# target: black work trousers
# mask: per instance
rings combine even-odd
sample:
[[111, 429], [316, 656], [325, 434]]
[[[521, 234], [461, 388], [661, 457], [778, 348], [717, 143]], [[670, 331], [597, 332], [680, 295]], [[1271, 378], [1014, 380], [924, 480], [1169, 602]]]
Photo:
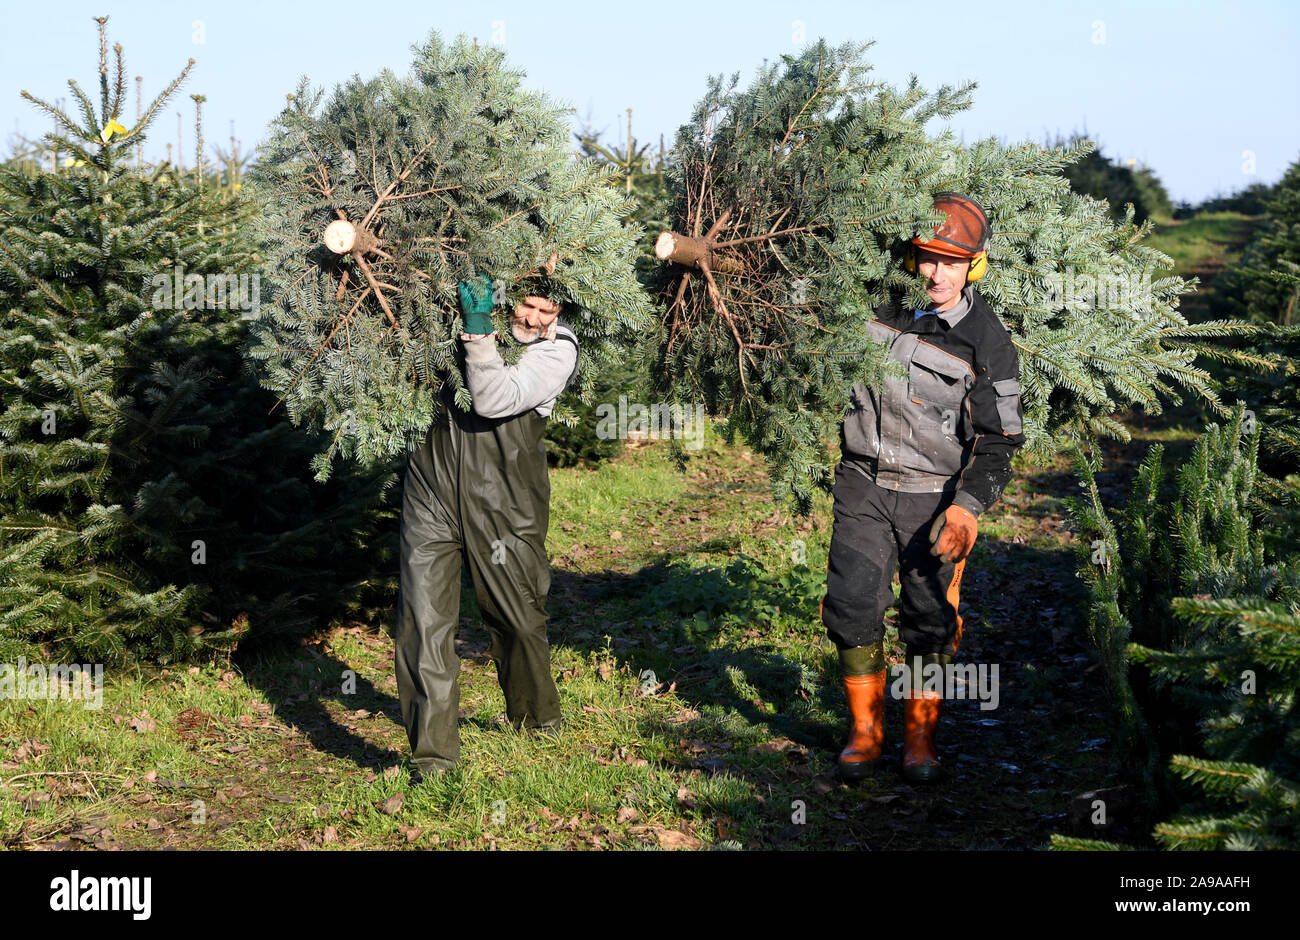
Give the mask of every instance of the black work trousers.
[[906, 493], [880, 487], [856, 469], [841, 463], [836, 471], [833, 493], [833, 530], [829, 556], [826, 594], [822, 606], [822, 620], [829, 636], [840, 649], [873, 645], [884, 638], [884, 613], [894, 602], [892, 582], [896, 569], [900, 579], [899, 633], [909, 655], [956, 654], [960, 640], [959, 587], [965, 562], [947, 563], [932, 554], [929, 533], [934, 519], [952, 502], [953, 493]]
[[453, 643], [459, 620], [462, 567], [468, 567], [506, 703], [506, 716], [517, 729], [559, 724], [560, 712], [557, 687], [551, 674], [545, 604], [551, 577], [544, 544], [548, 524], [549, 488], [544, 439], [545, 419], [532, 411], [507, 419], [488, 419], [448, 406], [423, 443], [408, 455], [400, 530], [400, 583], [395, 638], [395, 667], [402, 717], [412, 749], [412, 761], [423, 771], [449, 769], [459, 759], [459, 660]]

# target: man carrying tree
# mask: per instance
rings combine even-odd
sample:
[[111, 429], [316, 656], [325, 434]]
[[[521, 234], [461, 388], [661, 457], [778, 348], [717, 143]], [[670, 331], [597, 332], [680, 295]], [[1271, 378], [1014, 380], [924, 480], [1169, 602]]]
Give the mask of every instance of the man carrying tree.
[[1006, 329], [972, 284], [985, 274], [990, 230], [983, 210], [966, 195], [939, 193], [933, 203], [946, 217], [928, 242], [918, 237], [905, 247], [904, 267], [926, 278], [930, 304], [924, 309], [905, 310], [897, 295], [877, 309], [869, 330], [907, 370], [907, 378], [886, 378], [879, 393], [858, 382], [853, 388], [853, 408], [842, 423], [842, 460], [835, 473], [833, 531], [821, 620], [838, 648], [852, 721], [850, 737], [837, 762], [844, 780], [861, 780], [882, 753], [885, 685], [884, 613], [894, 600], [891, 583], [897, 568], [901, 585], [899, 633], [907, 652], [911, 691], [905, 698], [903, 775], [911, 782], [933, 782], [942, 774], [934, 741], [943, 693], [922, 686], [927, 666], [947, 667], [958, 650], [961, 633], [958, 591], [965, 563], [977, 536], [977, 517], [997, 500], [1011, 476], [1010, 457], [1024, 443], [1017, 352]]
[[551, 674], [545, 606], [551, 578], [544, 543], [548, 525], [549, 485], [544, 438], [545, 425], [556, 399], [578, 372], [578, 338], [559, 317], [560, 306], [541, 296], [529, 296], [512, 311], [511, 334], [527, 347], [516, 365], [507, 367], [496, 349], [491, 285], [485, 277], [461, 284], [465, 378], [473, 403], [470, 413], [457, 408], [444, 385], [444, 415], [430, 429], [423, 445], [409, 454], [400, 531], [400, 587], [394, 649], [398, 690], [416, 778], [452, 768], [459, 758], [459, 661], [453, 645], [459, 618], [462, 566], [467, 565], [488, 634], [509, 721], [515, 728], [555, 734], [562, 722], [556, 685]]

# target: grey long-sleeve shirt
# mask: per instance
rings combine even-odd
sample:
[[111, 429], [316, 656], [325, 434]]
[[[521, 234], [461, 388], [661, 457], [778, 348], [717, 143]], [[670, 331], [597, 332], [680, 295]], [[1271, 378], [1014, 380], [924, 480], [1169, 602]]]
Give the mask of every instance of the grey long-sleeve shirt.
[[461, 339], [465, 346], [466, 380], [473, 402], [473, 410], [482, 417], [493, 418], [511, 417], [533, 409], [543, 417], [549, 417], [557, 397], [564, 389], [576, 366], [578, 353], [577, 338], [565, 324], [558, 322], [555, 341], [540, 340], [528, 345], [516, 366], [507, 366], [497, 351], [495, 334], [474, 339]]

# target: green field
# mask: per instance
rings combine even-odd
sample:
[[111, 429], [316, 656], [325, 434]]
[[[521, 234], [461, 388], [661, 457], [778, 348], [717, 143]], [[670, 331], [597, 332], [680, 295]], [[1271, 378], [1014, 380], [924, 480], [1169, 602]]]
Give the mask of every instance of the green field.
[[[1112, 782], [1112, 715], [1087, 648], [1073, 539], [1064, 522], [1062, 498], [1078, 490], [1066, 462], [1021, 463], [1002, 501], [985, 516], [963, 588], [964, 659], [1000, 666], [1000, 707], [988, 712], [972, 701], [950, 703], [937, 738], [951, 780], [931, 789], [912, 788], [900, 777], [901, 704], [888, 702], [886, 752], [872, 779], [851, 789], [833, 775], [846, 721], [836, 658], [817, 617], [831, 527], [828, 498], [805, 520], [773, 505], [762, 460], [714, 437], [677, 473], [662, 442], [629, 444], [621, 456], [595, 470], [553, 470], [550, 615], [553, 660], [567, 725], [558, 741], [511, 732], [470, 590], [462, 604], [462, 765], [454, 772], [413, 787], [407, 773], [387, 622], [345, 624], [301, 646], [215, 667], [174, 668], [147, 675], [110, 675], [101, 710], [66, 701], [0, 699], [0, 841], [10, 848], [628, 848], [1041, 848], [1055, 832], [1069, 832], [1074, 797]], [[1187, 273], [1208, 273], [1235, 259], [1252, 220], [1224, 213], [1162, 228], [1155, 241]], [[1152, 440], [1188, 441], [1195, 431], [1168, 417], [1138, 422], [1133, 444], [1108, 446], [1102, 489], [1108, 500], [1123, 498], [1126, 473]], [[901, 659], [891, 625], [891, 660]]]

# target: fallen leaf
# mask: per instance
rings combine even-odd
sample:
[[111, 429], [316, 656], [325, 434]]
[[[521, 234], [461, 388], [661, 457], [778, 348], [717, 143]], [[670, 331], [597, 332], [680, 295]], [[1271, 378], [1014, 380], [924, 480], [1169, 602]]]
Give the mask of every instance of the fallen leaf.
[[640, 814], [635, 808], [629, 807], [623, 807], [618, 810], [616, 817], [616, 824], [623, 824], [635, 822], [640, 818]]
[[724, 840], [730, 839], [734, 831], [731, 817], [725, 815], [717, 817], [716, 826], [719, 839]]
[[407, 827], [401, 830], [405, 836], [408, 842], [415, 842], [423, 833], [425, 831], [423, 827], [415, 827]]
[[336, 827], [332, 826], [325, 827], [323, 834], [323, 842], [326, 844], [330, 844], [338, 841], [338, 836]]
[[402, 807], [404, 800], [404, 793], [398, 792], [384, 801], [380, 807], [380, 811], [387, 815], [391, 816], [395, 815]]
[[36, 740], [32, 739], [21, 744], [15, 753], [14, 757], [20, 763], [48, 751], [49, 747]]
[[656, 830], [655, 835], [661, 847], [668, 849], [699, 849], [703, 844], [692, 836], [677, 830]]
[[799, 747], [793, 741], [787, 738], [781, 737], [764, 742], [750, 748], [751, 752], [783, 753], [788, 750]]
[[676, 799], [679, 805], [687, 809], [692, 809], [696, 807], [695, 796], [686, 786], [681, 786], [676, 794]]

